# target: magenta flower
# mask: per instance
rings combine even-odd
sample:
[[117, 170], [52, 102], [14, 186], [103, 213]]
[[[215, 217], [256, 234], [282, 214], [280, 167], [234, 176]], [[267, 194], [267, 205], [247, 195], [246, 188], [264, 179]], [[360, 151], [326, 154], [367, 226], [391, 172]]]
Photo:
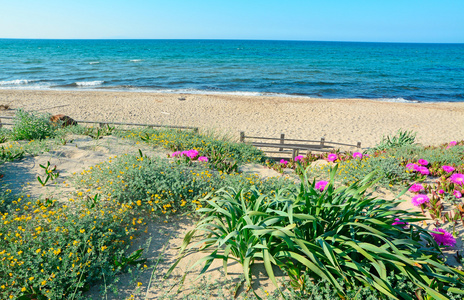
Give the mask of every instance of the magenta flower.
[[439, 190], [438, 191], [439, 194], [443, 194], [446, 192], [442, 189], [441, 189]]
[[453, 193], [454, 196], [459, 199], [460, 198], [462, 197], [462, 193], [460, 191], [456, 190], [454, 190]]
[[412, 163], [408, 163], [406, 166], [406, 168], [412, 171], [412, 170], [416, 170], [418, 166], [417, 164]]
[[328, 181], [318, 181], [315, 185], [315, 189], [317, 189], [321, 191], [321, 192], [325, 189], [328, 184]]
[[415, 206], [419, 206], [425, 203], [428, 203], [430, 200], [428, 196], [424, 194], [417, 194], [419, 195], [415, 195], [411, 200], [412, 204]]
[[431, 172], [427, 169], [429, 168], [423, 167], [419, 167], [418, 170], [422, 175], [429, 175], [430, 173]]
[[197, 157], [199, 153], [197, 150], [193, 149], [185, 151], [184, 152], [183, 150], [182, 155], [189, 157], [187, 158], [193, 159]]
[[280, 162], [281, 164], [285, 165], [289, 164], [287, 163], [289, 162], [283, 159], [281, 159]]
[[409, 189], [410, 192], [417, 193], [424, 189], [424, 186], [421, 184], [413, 184]]
[[392, 223], [392, 225], [406, 225], [402, 227], [404, 228], [402, 229], [406, 228], [407, 224], [408, 225], [410, 224], [407, 222], [402, 222], [399, 218], [395, 218], [395, 222]]
[[171, 155], [171, 157], [178, 157], [182, 155], [183, 154], [179, 151], [175, 151], [177, 152], [173, 152]]
[[353, 154], [353, 158], [357, 159], [356, 158], [362, 159], [363, 156], [362, 153], [358, 152], [354, 152]]
[[296, 156], [294, 159], [295, 163], [297, 161], [302, 161], [304, 157], [303, 155], [298, 155], [300, 156]]
[[200, 156], [198, 159], [198, 161], [203, 162], [208, 162], [208, 158], [204, 156]]
[[448, 144], [451, 146], [455, 146], [457, 143], [457, 141], [452, 141]]
[[445, 165], [443, 166], [442, 167], [442, 168], [445, 172], [450, 173], [454, 171], [455, 169], [454, 167]]
[[454, 183], [462, 186], [464, 183], [464, 174], [457, 173], [455, 174], [454, 174], [449, 178], [451, 182], [453, 182]]
[[427, 166], [429, 163], [427, 160], [423, 159], [419, 159], [418, 162], [418, 164], [423, 166]]
[[328, 161], [331, 162], [332, 162], [338, 159], [338, 158], [337, 154], [331, 153], [330, 153], [327, 158]]
[[436, 242], [439, 244], [437, 245], [449, 246], [453, 247], [456, 243], [456, 239], [452, 236], [452, 234], [448, 232], [444, 229], [440, 228], [435, 228], [434, 230], [435, 232], [432, 231], [431, 234]]

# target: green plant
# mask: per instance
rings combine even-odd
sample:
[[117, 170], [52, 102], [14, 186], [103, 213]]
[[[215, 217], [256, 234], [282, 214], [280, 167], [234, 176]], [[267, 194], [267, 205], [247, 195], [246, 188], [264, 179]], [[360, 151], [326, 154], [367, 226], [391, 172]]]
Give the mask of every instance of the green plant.
[[59, 172], [55, 172], [57, 168], [56, 164], [53, 168], [52, 168], [50, 164], [50, 161], [47, 161], [47, 165], [45, 166], [41, 164], [38, 165], [43, 169], [44, 169], [45, 175], [44, 180], [39, 176], [37, 176], [37, 179], [39, 183], [43, 186], [45, 186], [48, 181], [51, 180], [52, 181], [59, 177]]
[[[17, 197], [7, 208], [7, 213], [0, 215], [1, 222], [0, 231], [2, 242], [0, 249], [0, 280], [4, 288], [0, 288], [0, 299], [83, 299], [83, 294], [91, 285], [106, 277], [106, 283], [114, 280], [117, 273], [121, 272], [124, 264], [128, 266], [138, 260], [131, 255], [124, 260], [130, 239], [136, 228], [132, 224], [134, 215], [126, 207], [107, 201], [96, 209], [90, 209], [80, 200], [68, 199], [72, 206], [61, 205], [53, 200], [44, 201], [40, 200], [32, 200], [26, 197]], [[119, 262], [123, 265], [114, 265], [114, 257]], [[140, 221], [138, 217], [136, 224]]]
[[221, 147], [220, 149], [214, 150], [210, 153], [209, 154], [209, 161], [208, 161], [216, 170], [221, 171], [227, 173], [237, 172], [238, 170], [238, 165], [236, 161], [227, 158], [227, 152], [225, 149]]
[[142, 264], [142, 263], [146, 262], [146, 259], [141, 259], [142, 254], [144, 249], [138, 249], [126, 257], [125, 255], [119, 255], [119, 257], [118, 258], [115, 254], [113, 257], [113, 261], [112, 262], [113, 266], [117, 268], [122, 272], [124, 272], [129, 266], [133, 265], [133, 266]]
[[254, 175], [234, 174], [227, 174], [220, 172], [215, 172], [198, 163], [186, 164], [180, 164], [172, 163], [172, 160], [147, 157], [139, 152], [139, 155], [125, 155], [115, 158], [84, 171], [74, 180], [77, 185], [84, 188], [92, 188], [106, 196], [110, 196], [119, 202], [131, 205], [139, 209], [154, 213], [171, 214], [178, 212], [191, 212], [203, 206], [201, 199], [210, 192], [225, 186], [232, 186], [238, 188], [254, 186], [262, 193], [270, 192], [275, 186], [279, 187], [288, 184], [289, 181], [276, 179], [262, 180]]
[[13, 152], [9, 149], [5, 149], [4, 146], [1, 146], [0, 161], [4, 162], [5, 161], [10, 161], [19, 160], [23, 158], [24, 156], [24, 151], [20, 151], [16, 153]]
[[170, 129], [153, 129], [148, 128], [140, 130], [115, 131], [114, 135], [138, 141], [142, 141], [150, 144], [168, 149], [172, 151], [182, 151], [188, 149], [197, 149], [201, 154], [210, 158], [213, 152], [224, 154], [225, 158], [231, 162], [235, 161], [239, 164], [251, 162], [264, 162], [265, 158], [263, 152], [255, 147], [244, 143], [239, 143], [235, 142], [228, 137], [221, 136], [213, 133], [207, 134], [202, 134], [184, 130]]
[[[193, 245], [203, 245], [203, 249], [209, 250], [209, 254], [197, 263], [205, 263], [202, 273], [208, 269], [214, 259], [224, 260], [224, 266], [230, 258], [242, 264], [248, 285], [250, 285], [249, 269], [255, 260], [262, 259], [271, 280], [276, 283], [271, 265], [275, 264], [288, 273], [295, 287], [302, 284], [302, 277], [305, 271], [313, 278], [328, 280], [340, 297], [346, 297], [346, 289], [340, 285], [339, 280], [343, 281], [348, 288], [365, 285], [371, 286], [387, 297], [406, 299], [413, 299], [407, 293], [389, 283], [387, 274], [393, 273], [397, 277], [405, 277], [413, 283], [417, 295], [427, 295], [437, 299], [446, 299], [442, 296], [448, 292], [463, 293], [460, 289], [464, 286], [464, 272], [444, 265], [439, 247], [430, 234], [414, 223], [423, 220], [418, 213], [396, 209], [397, 201], [387, 201], [371, 197], [366, 193], [378, 180], [373, 180], [374, 172], [348, 187], [334, 188], [334, 182], [337, 166], [330, 171], [330, 181], [322, 193], [316, 184], [303, 175], [299, 193], [277, 193], [274, 197], [259, 196], [251, 190], [251, 195], [243, 191], [230, 193], [222, 191], [207, 199], [208, 206], [199, 211], [205, 214], [195, 229], [186, 235], [179, 260], [171, 267], [171, 271], [182, 257], [198, 231], [206, 233], [204, 237]], [[395, 217], [400, 217], [405, 222], [409, 222], [409, 229], [393, 224]]]
[[381, 141], [372, 149], [377, 150], [384, 150], [401, 147], [414, 144], [416, 136], [416, 132], [415, 134], [412, 130], [410, 131], [404, 131], [400, 128], [394, 136], [389, 136], [389, 135], [382, 137]]
[[12, 129], [11, 136], [13, 140], [42, 140], [48, 137], [54, 137], [56, 129], [49, 120], [49, 114], [43, 114], [33, 113], [27, 112], [19, 108], [16, 112], [14, 119], [14, 125]]

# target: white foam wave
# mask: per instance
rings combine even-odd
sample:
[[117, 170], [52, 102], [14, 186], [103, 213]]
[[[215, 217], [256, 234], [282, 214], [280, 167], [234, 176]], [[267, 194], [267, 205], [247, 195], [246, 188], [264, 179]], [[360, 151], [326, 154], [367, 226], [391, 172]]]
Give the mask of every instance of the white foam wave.
[[100, 85], [104, 83], [104, 81], [90, 81], [86, 82], [76, 82], [75, 84], [78, 86], [96, 86]]
[[0, 81], [0, 86], [9, 85], [24, 85], [35, 81], [37, 80], [28, 80], [22, 79], [18, 79], [16, 80], [4, 81]]
[[89, 62], [90, 65], [97, 64], [101, 63], [97, 61], [95, 62]]
[[134, 60], [130, 60], [130, 62], [139, 62], [143, 60], [141, 59], [132, 59]]
[[404, 103], [417, 103], [420, 101], [412, 100], [407, 100], [403, 98], [399, 97], [397, 98], [380, 98], [375, 100], [377, 100], [385, 102], [389, 102]]

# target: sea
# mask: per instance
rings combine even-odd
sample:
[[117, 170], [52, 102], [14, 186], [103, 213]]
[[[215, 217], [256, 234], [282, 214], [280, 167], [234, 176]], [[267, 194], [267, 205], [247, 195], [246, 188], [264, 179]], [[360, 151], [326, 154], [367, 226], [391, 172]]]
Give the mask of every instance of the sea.
[[190, 94], [229, 94], [255, 96], [274, 96], [320, 98], [365, 98], [399, 102], [464, 102], [464, 44], [370, 43], [356, 42], [275, 41], [253, 40], [51, 40], [29, 39], [0, 39], [0, 89], [69, 90], [121, 91]]

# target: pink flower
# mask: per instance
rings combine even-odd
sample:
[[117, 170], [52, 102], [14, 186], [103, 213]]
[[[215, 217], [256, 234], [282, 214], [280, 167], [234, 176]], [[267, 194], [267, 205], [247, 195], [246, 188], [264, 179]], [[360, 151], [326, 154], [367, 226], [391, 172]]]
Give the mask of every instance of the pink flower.
[[413, 184], [409, 189], [410, 192], [417, 193], [424, 189], [424, 186], [421, 184]]
[[417, 164], [412, 163], [408, 163], [406, 166], [407, 169], [412, 170], [416, 170], [418, 166]]
[[460, 191], [456, 190], [454, 190], [453, 193], [454, 196], [459, 199], [460, 197], [461, 199], [462, 195]]
[[193, 159], [197, 157], [199, 153], [197, 150], [193, 149], [192, 149], [188, 151], [187, 150], [186, 156], [190, 158], [191, 159]]
[[446, 192], [442, 189], [441, 189], [439, 190], [438, 191], [439, 194], [443, 194]]
[[353, 154], [353, 158], [357, 158], [362, 159], [363, 156], [362, 153], [358, 152], [354, 152]]
[[429, 175], [430, 173], [431, 172], [427, 169], [429, 168], [423, 167], [419, 167], [418, 170], [422, 175]]
[[[392, 223], [392, 225], [409, 225], [409, 223], [407, 222], [402, 222], [399, 218], [395, 218], [395, 222]], [[403, 226], [403, 229], [407, 227], [405, 226]]]
[[444, 229], [440, 228], [435, 228], [434, 230], [435, 232], [432, 231], [431, 234], [436, 242], [439, 244], [437, 245], [449, 246], [453, 247], [456, 243], [456, 239], [452, 236], [452, 234], [448, 232]]
[[331, 162], [332, 162], [338, 159], [338, 158], [337, 154], [331, 153], [330, 153], [327, 158], [328, 161]]
[[411, 199], [412, 204], [415, 206], [419, 206], [425, 203], [428, 203], [430, 199], [429, 198], [427, 195], [423, 194], [419, 194], [415, 196]]
[[457, 143], [457, 141], [451, 141], [447, 147], [445, 148], [448, 149], [456, 145]]
[[315, 188], [321, 191], [321, 192], [325, 189], [328, 184], [328, 181], [320, 181], [315, 184]]
[[208, 158], [204, 156], [200, 156], [198, 159], [198, 161], [203, 162], [208, 162]]
[[297, 161], [302, 161], [304, 157], [303, 155], [298, 155], [300, 156], [296, 156], [294, 159], [295, 163]]
[[281, 164], [285, 165], [289, 164], [287, 163], [289, 162], [283, 159], [281, 159], [280, 162]]
[[423, 166], [427, 166], [429, 163], [427, 160], [423, 159], [419, 159], [418, 161], [418, 165], [419, 164]]
[[449, 178], [451, 182], [452, 182], [459, 185], [463, 185], [464, 183], [464, 174], [457, 173], [455, 174], [454, 174]]
[[442, 167], [442, 168], [445, 172], [450, 173], [454, 171], [455, 169], [454, 167], [445, 165], [443, 166]]
[[173, 152], [171, 155], [171, 157], [178, 157], [182, 155], [183, 154], [179, 151], [175, 151], [177, 152]]

